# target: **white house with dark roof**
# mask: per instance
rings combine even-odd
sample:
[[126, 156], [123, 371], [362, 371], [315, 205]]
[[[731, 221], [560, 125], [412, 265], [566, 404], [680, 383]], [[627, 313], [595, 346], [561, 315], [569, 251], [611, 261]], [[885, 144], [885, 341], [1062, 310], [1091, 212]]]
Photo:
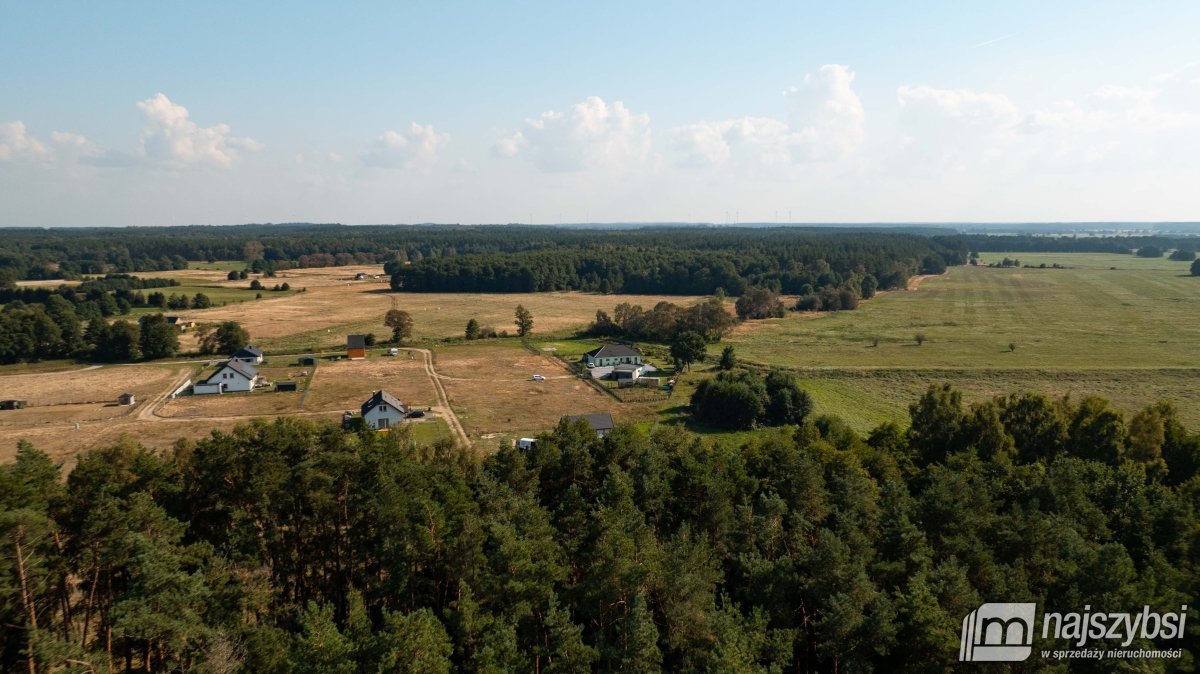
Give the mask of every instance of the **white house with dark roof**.
[[245, 345], [232, 355], [231, 359], [239, 361], [243, 363], [256, 364], [261, 364], [264, 359], [263, 352], [252, 345]]
[[196, 382], [193, 386], [193, 394], [217, 394], [229, 392], [245, 392], [252, 391], [259, 378], [258, 372], [252, 364], [232, 359], [222, 364], [214, 373], [204, 380]]
[[607, 344], [586, 353], [583, 360], [587, 367], [602, 367], [629, 364], [639, 365], [645, 363], [642, 353], [626, 345], [614, 344]]
[[374, 393], [371, 398], [361, 406], [361, 412], [365, 425], [369, 428], [377, 430], [389, 429], [395, 426], [406, 418], [409, 411], [409, 407], [385, 391], [381, 390]]

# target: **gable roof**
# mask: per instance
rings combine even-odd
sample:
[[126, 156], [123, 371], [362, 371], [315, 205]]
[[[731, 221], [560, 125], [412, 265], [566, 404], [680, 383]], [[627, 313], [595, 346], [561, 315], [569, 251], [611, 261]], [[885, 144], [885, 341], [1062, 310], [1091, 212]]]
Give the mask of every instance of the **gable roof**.
[[245, 345], [233, 354], [232, 358], [247, 357], [252, 357], [257, 358], [263, 355], [262, 351], [252, 345]]
[[614, 422], [611, 414], [605, 413], [595, 413], [597, 414], [575, 415], [571, 415], [563, 417], [572, 423], [581, 420], [585, 421], [593, 431], [612, 430], [614, 427]]
[[370, 399], [361, 405], [361, 412], [364, 416], [372, 409], [383, 403], [391, 404], [398, 411], [403, 412], [408, 408], [403, 403], [393, 396], [385, 391], [381, 390], [375, 392]]
[[347, 348], [366, 349], [365, 337], [364, 335], [347, 335]]
[[620, 357], [642, 357], [642, 353], [628, 346], [619, 344], [607, 344], [586, 353], [587, 356], [595, 358]]
[[243, 376], [248, 380], [253, 381], [258, 375], [257, 369], [251, 364], [235, 360], [230, 360], [225, 362], [211, 375], [200, 383], [205, 384], [212, 383], [221, 372], [227, 368]]

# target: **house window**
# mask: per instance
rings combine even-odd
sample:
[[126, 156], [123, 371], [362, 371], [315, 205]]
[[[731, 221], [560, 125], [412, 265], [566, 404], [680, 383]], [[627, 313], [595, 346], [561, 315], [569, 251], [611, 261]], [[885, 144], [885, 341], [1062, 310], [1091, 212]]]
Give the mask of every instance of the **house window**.
[[379, 410], [382, 412], [386, 412], [387, 410], [387, 406], [383, 404], [379, 405]]
[[389, 427], [389, 419], [385, 417], [380, 417], [377, 422], [377, 428], [381, 429], [385, 429]]

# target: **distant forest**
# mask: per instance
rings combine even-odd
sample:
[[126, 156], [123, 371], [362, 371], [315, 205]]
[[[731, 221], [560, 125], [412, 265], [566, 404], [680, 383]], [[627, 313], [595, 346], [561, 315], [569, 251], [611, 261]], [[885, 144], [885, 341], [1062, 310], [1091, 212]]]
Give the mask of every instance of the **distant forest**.
[[969, 252], [1099, 252], [1129, 254], [1140, 249], [1196, 249], [1197, 238], [937, 234], [936, 230], [892, 228], [651, 226], [636, 228], [423, 225], [361, 226], [299, 224], [88, 229], [8, 229], [0, 239], [0, 290], [19, 280], [77, 279], [83, 276], [186, 269], [189, 261], [243, 261], [250, 272], [266, 273], [281, 269], [383, 263], [395, 289], [413, 292], [530, 292], [569, 290], [610, 293], [695, 295], [719, 293], [738, 296], [755, 287], [804, 297], [844, 289], [903, 287], [912, 274], [939, 274], [948, 266], [966, 263]]

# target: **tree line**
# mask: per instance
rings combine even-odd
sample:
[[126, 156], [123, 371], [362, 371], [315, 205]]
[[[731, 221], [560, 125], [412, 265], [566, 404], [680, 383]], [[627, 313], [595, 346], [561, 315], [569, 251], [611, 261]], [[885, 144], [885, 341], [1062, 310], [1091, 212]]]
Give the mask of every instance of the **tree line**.
[[415, 292], [533, 292], [571, 290], [607, 293], [704, 295], [722, 292], [736, 297], [755, 287], [785, 294], [812, 294], [823, 288], [853, 287], [858, 294], [867, 283], [872, 290], [900, 287], [915, 273], [940, 273], [948, 265], [966, 263], [967, 249], [955, 238], [869, 232], [815, 232], [799, 229], [773, 228], [736, 230], [656, 229], [642, 236], [628, 236], [624, 239], [509, 253], [464, 255], [386, 264], [394, 289]]
[[[485, 459], [442, 443], [418, 446], [403, 431], [354, 433], [298, 417], [255, 422], [155, 453], [126, 440], [81, 457], [68, 475], [45, 454], [22, 442], [15, 462], [0, 466], [0, 669], [7, 671], [489, 672], [514, 671], [904, 671], [949, 669], [957, 661], [961, 620], [984, 601], [1028, 601], [1065, 610], [1177, 609], [1200, 591], [1197, 549], [1200, 437], [1182, 428], [1171, 406], [1157, 404], [1127, 419], [1101, 400], [1057, 401], [1026, 393], [967, 407], [953, 389], [938, 387], [911, 405], [909, 429], [886, 423], [862, 438], [835, 418], [821, 417], [757, 434], [736, 448], [663, 425], [650, 432], [623, 426], [601, 440], [583, 424], [562, 424], [526, 453], [507, 445]], [[1197, 627], [1192, 620], [1187, 639], [1156, 643], [1138, 638], [1129, 648], [1184, 648], [1181, 665], [1191, 662]], [[1099, 672], [1104, 663], [1072, 663]]]

